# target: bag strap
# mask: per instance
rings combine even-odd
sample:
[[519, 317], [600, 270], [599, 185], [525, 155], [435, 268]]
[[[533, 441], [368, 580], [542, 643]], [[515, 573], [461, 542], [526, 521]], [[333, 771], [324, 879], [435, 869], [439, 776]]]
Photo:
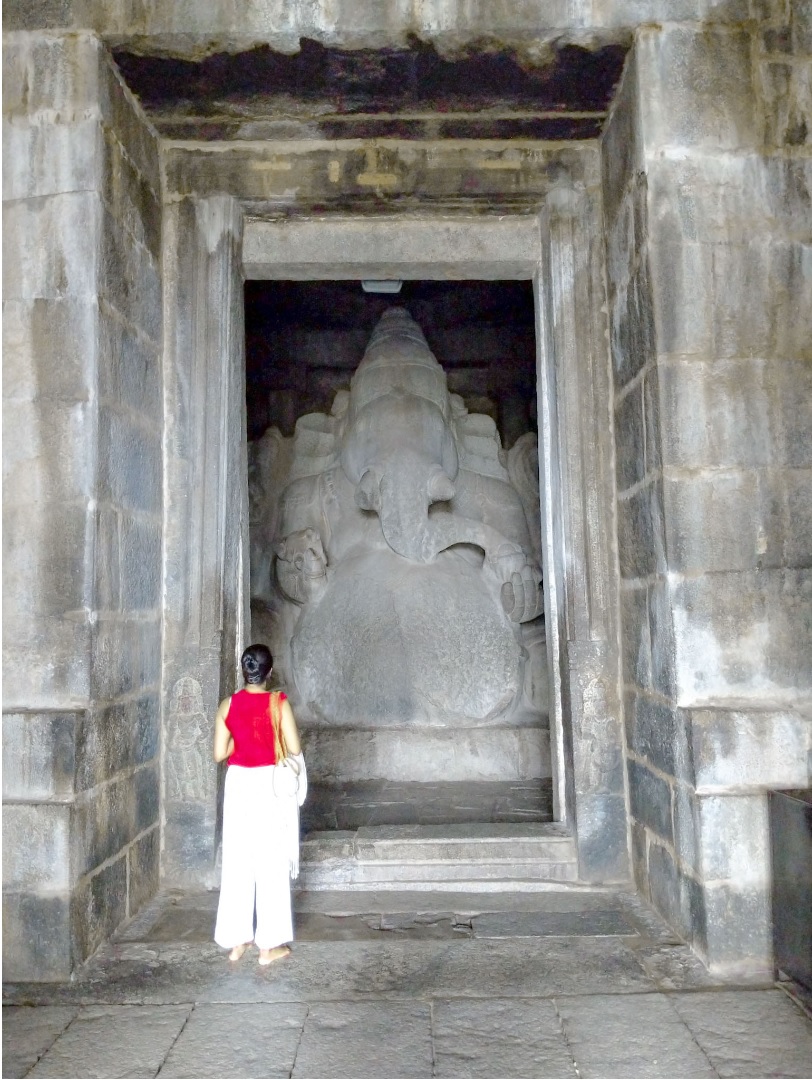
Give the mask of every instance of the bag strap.
[[269, 711], [273, 735], [274, 753], [276, 763], [281, 764], [288, 755], [281, 723], [281, 694], [278, 692], [272, 692], [269, 697]]

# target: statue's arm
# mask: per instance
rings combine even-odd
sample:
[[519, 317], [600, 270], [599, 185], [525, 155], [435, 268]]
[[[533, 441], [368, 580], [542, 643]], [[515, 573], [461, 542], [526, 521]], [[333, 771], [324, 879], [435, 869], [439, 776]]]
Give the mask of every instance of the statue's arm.
[[486, 563], [502, 584], [501, 596], [503, 608], [514, 622], [527, 622], [537, 617], [543, 608], [541, 568], [536, 565], [524, 509], [519, 495], [508, 483], [491, 477], [484, 477], [466, 470], [460, 470], [455, 497], [452, 506], [456, 525], [453, 530], [459, 535], [464, 533], [486, 552]]
[[294, 481], [283, 493], [280, 517], [279, 536], [274, 545], [276, 579], [280, 589], [286, 598], [300, 605], [309, 602], [321, 589], [325, 583], [327, 562], [322, 535], [323, 521], [319, 477], [313, 476]]

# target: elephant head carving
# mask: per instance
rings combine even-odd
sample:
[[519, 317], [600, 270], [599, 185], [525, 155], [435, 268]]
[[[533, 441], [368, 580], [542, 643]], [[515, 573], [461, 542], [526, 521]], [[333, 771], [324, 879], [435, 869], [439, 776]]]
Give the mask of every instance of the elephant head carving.
[[438, 549], [429, 522], [429, 509], [434, 503], [451, 501], [459, 468], [457, 448], [450, 422], [450, 401], [444, 372], [432, 354], [419, 327], [403, 309], [391, 309], [383, 317], [370, 342], [364, 358], [353, 379], [342, 442], [341, 465], [346, 476], [355, 488], [357, 505], [378, 515], [385, 540], [395, 553], [422, 563], [431, 559]]

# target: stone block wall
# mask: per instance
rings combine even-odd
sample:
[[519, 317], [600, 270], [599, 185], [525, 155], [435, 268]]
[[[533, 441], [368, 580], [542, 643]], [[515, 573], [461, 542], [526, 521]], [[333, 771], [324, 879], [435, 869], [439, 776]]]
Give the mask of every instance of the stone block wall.
[[161, 638], [162, 444], [160, 218], [158, 142], [102, 46], [92, 34], [7, 34], [4, 73], [5, 224], [4, 295], [4, 675], [3, 740], [5, 973], [11, 979], [65, 977], [157, 888]]
[[739, 25], [677, 24], [639, 30], [603, 142], [608, 281], [614, 378], [625, 712], [634, 864], [638, 883], [714, 969], [764, 972], [771, 966], [767, 789], [808, 784], [812, 686], [812, 560], [810, 551], [812, 392], [812, 269], [809, 136], [809, 32], [801, 10], [778, 3], [745, 12]]

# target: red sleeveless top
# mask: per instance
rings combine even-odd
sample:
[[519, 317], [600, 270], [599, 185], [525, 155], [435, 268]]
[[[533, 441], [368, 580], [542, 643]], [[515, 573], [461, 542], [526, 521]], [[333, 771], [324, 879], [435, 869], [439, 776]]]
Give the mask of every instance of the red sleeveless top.
[[[246, 767], [258, 767], [276, 764], [274, 748], [273, 728], [270, 713], [271, 693], [252, 693], [242, 690], [232, 696], [225, 723], [234, 740], [234, 750], [228, 760], [228, 764]], [[280, 705], [286, 698], [286, 694], [279, 692]]]

